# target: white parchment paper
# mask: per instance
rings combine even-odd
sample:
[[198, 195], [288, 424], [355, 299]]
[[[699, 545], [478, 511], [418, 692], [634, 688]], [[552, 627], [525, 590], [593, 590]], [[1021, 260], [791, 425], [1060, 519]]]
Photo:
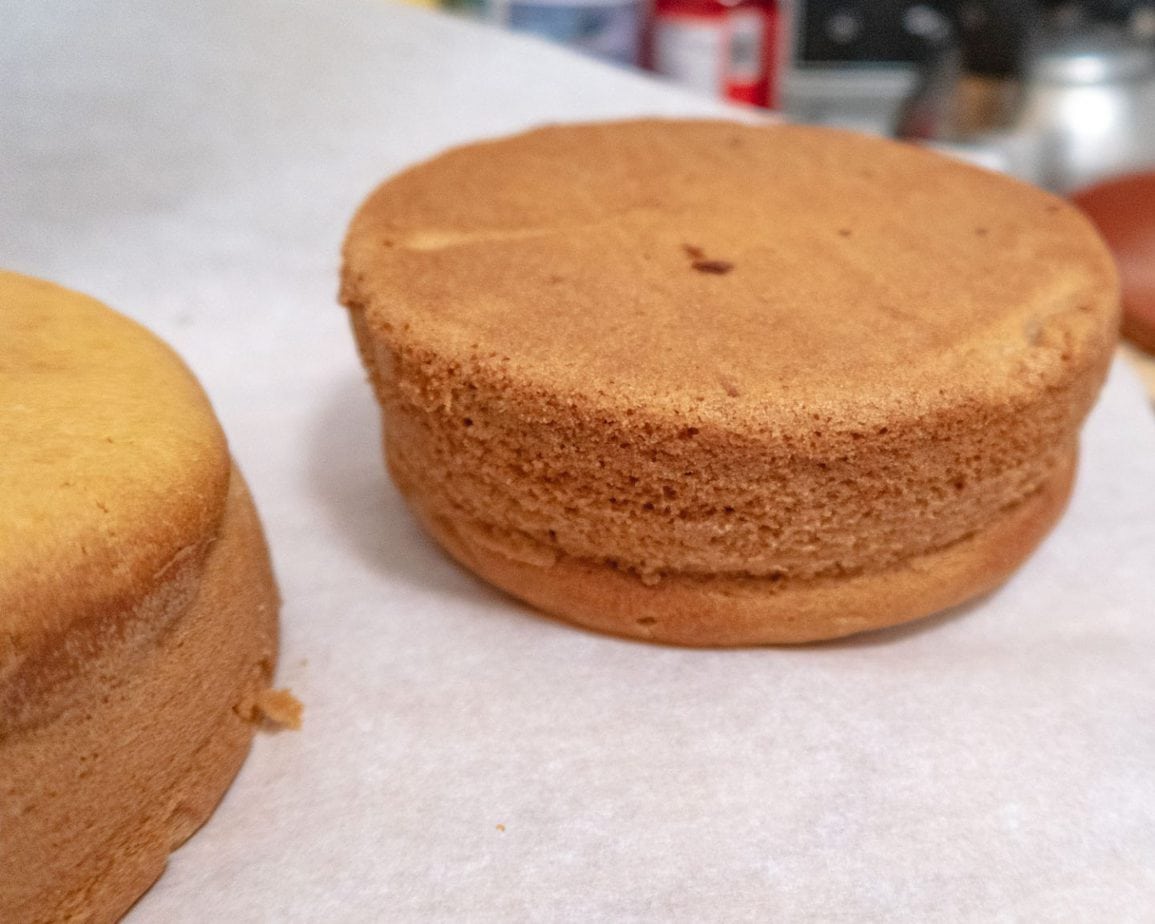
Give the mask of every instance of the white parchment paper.
[[1117, 368], [1088, 427], [1078, 489], [1066, 519], [1029, 564], [993, 597], [921, 624], [841, 643], [795, 650], [685, 651], [600, 637], [539, 617], [448, 563], [416, 528], [382, 473], [374, 409], [335, 297], [339, 240], [358, 201], [385, 175], [451, 144], [557, 119], [717, 112], [712, 104], [527, 40], [372, 0], [85, 2], [9, 0], [0, 37], [0, 263], [90, 292], [148, 324], [182, 352], [212, 396], [265, 520], [285, 601], [281, 680], [308, 704], [303, 732], [261, 735], [238, 781], [210, 823], [173, 857], [167, 874], [130, 915], [132, 922], [469, 921], [1144, 921], [1155, 915], [1155, 422], [1132, 376]]

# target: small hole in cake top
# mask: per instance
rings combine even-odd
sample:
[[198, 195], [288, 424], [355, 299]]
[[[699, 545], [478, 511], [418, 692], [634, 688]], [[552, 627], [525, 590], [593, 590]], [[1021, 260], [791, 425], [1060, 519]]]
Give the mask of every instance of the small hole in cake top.
[[716, 275], [723, 275], [728, 273], [734, 268], [732, 263], [727, 261], [712, 259], [699, 259], [693, 261], [692, 268], [697, 271], [702, 273]]

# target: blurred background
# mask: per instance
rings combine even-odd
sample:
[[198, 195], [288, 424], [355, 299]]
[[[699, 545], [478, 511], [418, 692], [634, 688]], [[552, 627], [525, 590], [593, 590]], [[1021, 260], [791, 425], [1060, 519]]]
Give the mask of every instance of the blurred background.
[[[700, 93], [755, 108], [778, 111], [791, 120], [844, 127], [915, 141], [1071, 197], [1092, 217], [1117, 255], [1124, 281], [1125, 334], [1133, 344], [1155, 355], [1155, 60], [1155, 0], [564, 0], [409, 0], [513, 30], [529, 33], [624, 67], [641, 68]], [[1155, 395], [1155, 363], [1148, 361], [1143, 372]]]
[[[540, 36], [624, 66], [642, 67], [700, 92], [754, 106], [781, 110], [791, 118], [922, 140], [1060, 191], [1155, 161], [1155, 0], [701, 0], [441, 0], [448, 10]], [[440, 0], [415, 0], [428, 6]]]

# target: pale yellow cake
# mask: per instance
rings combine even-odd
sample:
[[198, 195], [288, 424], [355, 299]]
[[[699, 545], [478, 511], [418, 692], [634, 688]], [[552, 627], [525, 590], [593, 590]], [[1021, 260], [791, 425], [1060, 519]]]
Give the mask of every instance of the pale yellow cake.
[[388, 181], [373, 193], [352, 222], [344, 250], [342, 297], [382, 408], [389, 469], [421, 519], [452, 555], [497, 585], [551, 613], [601, 630], [674, 643], [710, 645], [808, 641], [923, 617], [995, 587], [1017, 567], [1056, 521], [1071, 489], [1079, 428], [1101, 385], [1116, 337], [1119, 293], [1110, 254], [1076, 209], [1037, 189], [916, 148], [844, 132], [797, 126], [753, 127], [716, 121], [642, 121], [547, 128], [447, 152]]
[[143, 328], [88, 297], [32, 278], [0, 272], [0, 630], [0, 922], [114, 921], [162, 873], [168, 854], [207, 818], [236, 773], [251, 743], [253, 702], [269, 684], [276, 656], [278, 598], [257, 513], [204, 393], [176, 355]]

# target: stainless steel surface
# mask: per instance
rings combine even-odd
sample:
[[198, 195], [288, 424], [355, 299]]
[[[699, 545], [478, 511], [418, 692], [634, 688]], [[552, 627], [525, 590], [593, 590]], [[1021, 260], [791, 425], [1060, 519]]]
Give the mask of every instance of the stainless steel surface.
[[1044, 46], [1033, 62], [1033, 76], [1036, 80], [1065, 85], [1083, 85], [1148, 78], [1155, 72], [1155, 56], [1149, 46], [1129, 38], [1119, 29], [1101, 29], [1060, 39], [1053, 39]]
[[799, 121], [840, 126], [882, 134], [890, 133], [902, 106], [918, 86], [918, 57], [922, 52], [926, 33], [943, 28], [945, 17], [929, 2], [870, 3], [859, 0], [782, 0], [786, 23], [782, 52], [787, 65], [782, 76], [782, 108], [790, 118]]
[[904, 106], [896, 130], [898, 136], [926, 142], [987, 166], [991, 166], [1063, 193], [1101, 178], [1155, 165], [1155, 47], [1118, 26], [1097, 27], [1044, 30], [1018, 75], [991, 78], [970, 74], [957, 64], [957, 53], [946, 53], [935, 68], [925, 72], [918, 91]]
[[1032, 67], [1018, 132], [1031, 139], [1035, 149], [1035, 180], [1057, 191], [1068, 191], [1100, 178], [1155, 164], [1155, 53], [1150, 46], [1130, 39], [1117, 29], [1063, 37], [1042, 50]]
[[874, 68], [856, 65], [843, 66], [833, 65], [828, 67], [796, 68], [786, 74], [783, 83], [783, 108], [791, 119], [808, 123], [833, 125], [886, 135], [892, 130], [904, 101], [912, 94], [917, 84], [916, 68], [911, 65], [897, 65]]

